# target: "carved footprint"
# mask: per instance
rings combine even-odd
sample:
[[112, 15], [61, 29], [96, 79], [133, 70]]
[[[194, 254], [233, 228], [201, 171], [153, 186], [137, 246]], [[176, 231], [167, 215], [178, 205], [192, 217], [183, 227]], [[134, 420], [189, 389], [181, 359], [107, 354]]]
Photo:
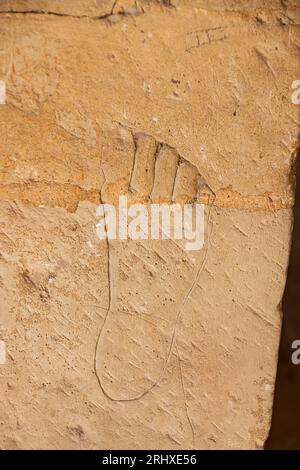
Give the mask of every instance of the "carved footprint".
[[[107, 397], [113, 400], [124, 401], [136, 400], [144, 396], [158, 384], [163, 376], [174, 344], [176, 328], [183, 308], [198, 278], [205, 259], [206, 247], [199, 251], [186, 251], [184, 243], [177, 240], [145, 240], [108, 240], [108, 263], [110, 298], [109, 309], [97, 343], [95, 357], [95, 371], [101, 388]], [[106, 183], [102, 191], [102, 202], [116, 202], [116, 195], [127, 195], [130, 200], [146, 203], [192, 203], [205, 193], [209, 198], [213, 194], [201, 177], [196, 167], [179, 156], [176, 150], [164, 144], [157, 143], [153, 137], [143, 134], [134, 134], [123, 128], [119, 128], [106, 140], [110, 143], [104, 154], [103, 169], [106, 179]], [[205, 219], [207, 232], [208, 211]]]

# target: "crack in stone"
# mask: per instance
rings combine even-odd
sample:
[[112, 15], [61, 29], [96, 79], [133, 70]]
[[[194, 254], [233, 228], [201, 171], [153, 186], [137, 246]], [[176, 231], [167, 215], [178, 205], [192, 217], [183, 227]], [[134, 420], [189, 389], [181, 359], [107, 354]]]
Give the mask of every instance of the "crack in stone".
[[[25, 10], [17, 10], [13, 9], [7, 10], [0, 10], [0, 15], [12, 14], [17, 15], [40, 15], [72, 18], [77, 19], [89, 19], [95, 21], [104, 20], [108, 20], [113, 17], [123, 17], [138, 16], [145, 13], [146, 11], [141, 5], [137, 6], [137, 3], [123, 12], [122, 10], [114, 12], [119, 0], [115, 0], [108, 12], [100, 15], [88, 15], [90, 14], [79, 15], [67, 13], [62, 13], [54, 11], [41, 9]], [[257, 10], [243, 11], [227, 9], [222, 10], [208, 9], [199, 7], [196, 11], [206, 13], [208, 12], [213, 14], [216, 13], [228, 14], [256, 19], [257, 14]], [[161, 8], [161, 11], [166, 10], [175, 10], [179, 14], [178, 10], [171, 0], [154, 0], [153, 2], [149, 2]], [[259, 12], [262, 13], [267, 11], [274, 13], [282, 13], [282, 10], [278, 9], [266, 8], [268, 9], [260, 9]]]
[[[96, 204], [100, 203], [99, 189], [93, 188], [87, 190], [76, 184], [39, 181], [39, 182], [12, 183], [0, 185], [0, 199], [17, 200], [35, 207], [41, 206], [63, 208], [72, 213], [76, 211], [80, 202], [87, 201]], [[222, 208], [245, 210], [255, 212], [276, 212], [280, 210], [292, 208], [294, 204], [294, 198], [284, 198], [267, 194], [263, 194], [243, 196], [239, 192], [225, 188], [216, 192], [215, 197], [208, 195], [199, 196], [195, 202]], [[140, 203], [145, 203], [142, 197]]]
[[140, 15], [144, 13], [143, 9], [139, 10], [135, 9], [130, 9], [126, 11], [120, 11], [115, 13], [113, 12], [118, 1], [116, 1], [109, 12], [102, 15], [95, 16], [87, 15], [74, 15], [66, 13], [62, 13], [53, 11], [35, 10], [0, 10], [0, 15], [31, 15], [50, 16], [63, 17], [77, 19], [89, 19], [93, 21], [105, 20], [109, 20], [110, 18], [117, 17], [127, 17]]

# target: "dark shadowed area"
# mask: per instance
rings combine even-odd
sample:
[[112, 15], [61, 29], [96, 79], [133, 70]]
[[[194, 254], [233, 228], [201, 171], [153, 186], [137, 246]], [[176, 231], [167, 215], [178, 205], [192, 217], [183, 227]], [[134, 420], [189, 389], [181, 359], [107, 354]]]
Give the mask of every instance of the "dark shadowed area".
[[297, 162], [297, 182], [296, 193], [295, 216], [291, 250], [287, 279], [283, 300], [283, 326], [281, 340], [275, 394], [275, 398], [271, 431], [265, 448], [269, 449], [300, 450], [300, 365], [293, 365], [291, 358], [293, 350], [291, 346], [294, 340], [300, 340], [300, 226], [300, 166], [299, 151]]

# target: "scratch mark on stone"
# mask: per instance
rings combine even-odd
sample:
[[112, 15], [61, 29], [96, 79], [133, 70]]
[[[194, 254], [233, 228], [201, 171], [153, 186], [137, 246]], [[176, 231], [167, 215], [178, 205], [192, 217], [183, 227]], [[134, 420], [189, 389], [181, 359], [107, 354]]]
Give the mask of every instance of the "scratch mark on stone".
[[184, 398], [185, 408], [187, 418], [191, 429], [192, 435], [192, 448], [194, 451], [195, 447], [195, 432], [193, 423], [191, 418], [189, 414], [187, 398], [186, 393], [183, 376], [182, 365], [182, 361], [178, 348], [176, 340], [175, 342], [177, 357], [179, 366], [180, 376], [181, 385]]

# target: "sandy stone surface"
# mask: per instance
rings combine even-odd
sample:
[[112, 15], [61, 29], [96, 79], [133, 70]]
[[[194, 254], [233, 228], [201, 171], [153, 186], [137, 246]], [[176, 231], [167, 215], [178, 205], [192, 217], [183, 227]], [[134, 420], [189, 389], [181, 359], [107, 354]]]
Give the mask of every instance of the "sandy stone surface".
[[[251, 2], [245, 0], [95, 1], [8, 1], [0, 1], [0, 80], [6, 81], [6, 104], [0, 107], [0, 340], [5, 344], [6, 362], [0, 364], [0, 447], [4, 449], [120, 449], [261, 449], [269, 433], [281, 324], [281, 299], [284, 288], [289, 252], [294, 194], [294, 167], [299, 131], [299, 109], [291, 100], [293, 80], [299, 79], [299, 5], [296, 1], [258, 0]], [[127, 195], [130, 201], [144, 203], [199, 202], [205, 204], [205, 240], [203, 250], [190, 253], [173, 240], [105, 241], [96, 237], [96, 207], [101, 202], [116, 203], [120, 195]]]

